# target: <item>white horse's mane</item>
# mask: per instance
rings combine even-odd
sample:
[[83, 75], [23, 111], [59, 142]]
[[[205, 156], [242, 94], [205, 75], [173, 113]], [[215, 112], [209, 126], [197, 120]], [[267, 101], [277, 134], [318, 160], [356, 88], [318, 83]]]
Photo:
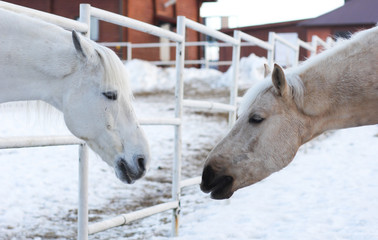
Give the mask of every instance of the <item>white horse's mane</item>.
[[[319, 63], [325, 59], [333, 55], [338, 52], [345, 50], [350, 44], [357, 41], [361, 41], [368, 34], [372, 31], [378, 31], [378, 26], [355, 34], [348, 40], [342, 39], [338, 40], [336, 44], [332, 48], [310, 58], [302, 63], [298, 66], [287, 70], [285, 73], [286, 79], [289, 86], [294, 100], [299, 107], [303, 101], [304, 87], [303, 83], [299, 76], [303, 72], [309, 68]], [[239, 116], [247, 110], [259, 96], [273, 86], [270, 76], [260, 81], [251, 87], [246, 93], [243, 97], [238, 111]]]
[[105, 89], [110, 90], [118, 90], [118, 96], [125, 96], [126, 101], [132, 101], [133, 97], [131, 89], [129, 85], [128, 75], [126, 70], [120, 59], [117, 56], [112, 50], [106, 47], [100, 45], [93, 42], [93, 46], [101, 57], [101, 62], [103, 65], [105, 72], [104, 81]]

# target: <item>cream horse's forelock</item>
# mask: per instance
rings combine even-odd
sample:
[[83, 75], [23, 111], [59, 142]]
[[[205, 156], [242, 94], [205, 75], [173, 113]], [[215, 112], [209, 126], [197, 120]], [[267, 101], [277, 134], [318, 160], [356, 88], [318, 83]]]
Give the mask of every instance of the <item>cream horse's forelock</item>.
[[[273, 84], [270, 76], [269, 76], [262, 80], [261, 80], [248, 90], [243, 97], [240, 106], [238, 110], [238, 114], [239, 116], [248, 110], [248, 109], [259, 96], [273, 87]], [[303, 104], [303, 97], [305, 89], [303, 83], [298, 74], [288, 72], [286, 75], [286, 79], [291, 91], [289, 91], [298, 107], [301, 107]]]

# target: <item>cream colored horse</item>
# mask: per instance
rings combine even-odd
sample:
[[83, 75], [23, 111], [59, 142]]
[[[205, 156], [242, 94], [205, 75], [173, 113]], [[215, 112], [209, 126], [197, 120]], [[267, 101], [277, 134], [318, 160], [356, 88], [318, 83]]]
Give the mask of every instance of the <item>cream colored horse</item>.
[[211, 197], [215, 199], [229, 198], [237, 190], [255, 183], [265, 178], [288, 165], [294, 157], [299, 147], [327, 130], [369, 125], [378, 123], [378, 26], [354, 35], [351, 40], [345, 40], [334, 47], [290, 70], [285, 74], [281, 67], [275, 64], [270, 80], [266, 79], [257, 86], [250, 89], [243, 98], [243, 102], [239, 110], [239, 118], [229, 133], [210, 153], [205, 163], [202, 177], [201, 190], [207, 193], [211, 191]]

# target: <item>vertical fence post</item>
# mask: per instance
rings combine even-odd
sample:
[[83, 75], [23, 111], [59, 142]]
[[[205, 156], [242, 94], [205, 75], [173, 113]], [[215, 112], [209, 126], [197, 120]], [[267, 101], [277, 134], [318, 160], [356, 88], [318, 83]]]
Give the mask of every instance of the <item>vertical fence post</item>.
[[78, 221], [78, 240], [88, 240], [88, 146], [84, 143], [79, 146], [79, 198]]
[[[78, 219], [78, 240], [88, 240], [88, 148], [85, 143], [79, 146], [79, 196]], [[87, 24], [88, 28], [87, 32], [82, 35], [89, 37], [90, 35], [90, 15], [91, 17], [90, 10], [91, 6], [88, 4], [80, 4], [80, 16], [79, 21]]]
[[314, 36], [316, 35], [312, 36], [312, 42], [311, 42], [313, 49], [313, 51], [311, 51], [311, 55], [309, 56], [313, 56], [317, 54], [318, 43], [317, 42], [316, 36]]
[[79, 21], [84, 23], [87, 24], [88, 28], [88, 31], [85, 33], [83, 33], [84, 36], [89, 37], [90, 37], [90, 19], [91, 15], [90, 10], [91, 7], [90, 4], [80, 4], [80, 14]]
[[173, 167], [172, 190], [172, 199], [178, 201], [179, 201], [178, 208], [173, 209], [172, 234], [174, 236], [178, 236], [179, 221], [180, 213], [180, 200], [181, 190], [180, 186], [181, 174], [182, 148], [182, 113], [183, 91], [184, 84], [183, 83], [183, 75], [185, 55], [185, 17], [181, 16], [177, 16], [177, 33], [184, 37], [183, 38], [182, 42], [176, 42], [176, 77], [175, 100], [175, 117], [180, 119], [181, 124], [175, 126], [175, 151]]
[[299, 61], [300, 46], [299, 41], [300, 40], [297, 36], [296, 49], [293, 49], [295, 57], [294, 55], [294, 58], [293, 67], [298, 65]]
[[131, 42], [127, 42], [127, 61], [131, 61], [132, 59], [132, 44]]
[[272, 47], [272, 49], [270, 50], [268, 50], [267, 59], [268, 57], [268, 64], [271, 69], [273, 69], [274, 60], [275, 48], [275, 33], [273, 32], [269, 32], [269, 36], [268, 39], [269, 43]]
[[238, 31], [234, 31], [234, 39], [238, 41], [238, 45], [233, 45], [232, 60], [232, 79], [230, 91], [230, 105], [232, 105], [235, 107], [234, 111], [230, 111], [229, 114], [229, 128], [231, 129], [236, 120], [236, 112], [237, 114], [236, 108], [237, 106], [238, 88], [239, 66], [241, 42], [240, 31], [236, 30]]
[[209, 69], [209, 53], [208, 55], [209, 51], [209, 42], [207, 41], [205, 41], [204, 48], [204, 53], [205, 65], [205, 69]]

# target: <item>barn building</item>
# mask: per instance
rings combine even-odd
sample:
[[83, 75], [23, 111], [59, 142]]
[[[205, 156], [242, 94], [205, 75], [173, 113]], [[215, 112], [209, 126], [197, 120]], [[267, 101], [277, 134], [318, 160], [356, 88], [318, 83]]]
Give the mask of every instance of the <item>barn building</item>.
[[[197, 22], [201, 22], [199, 10], [203, 2], [214, 2], [217, 0], [105, 0], [32, 0], [6, 0], [8, 2], [73, 19], [79, 18], [79, 3], [88, 3], [93, 6], [129, 17], [138, 20], [174, 31], [176, 31], [176, 17], [181, 15]], [[101, 42], [120, 42], [143, 43], [158, 43], [160, 39], [154, 36], [131, 29], [126, 28], [93, 19], [91, 29], [91, 38], [96, 41]], [[166, 52], [161, 51], [159, 48], [151, 48], [147, 49], [133, 49], [133, 58], [136, 58], [153, 61], [175, 59], [175, 52], [169, 48], [165, 48]], [[199, 59], [202, 53], [200, 47], [187, 47], [186, 59], [195, 60]], [[187, 30], [187, 41], [200, 41], [200, 34], [192, 30]], [[122, 49], [114, 49], [122, 59], [126, 59], [126, 48]]]
[[[246, 33], [267, 41], [268, 39], [269, 32], [274, 32], [290, 38], [290, 36], [297, 37], [304, 41], [310, 42], [313, 35], [317, 35], [324, 40], [328, 37], [336, 38], [341, 37], [346, 38], [357, 31], [370, 28], [374, 26], [378, 23], [378, 0], [346, 0], [343, 6], [318, 17], [311, 19], [302, 20], [278, 23], [244, 27], [238, 28], [222, 29], [223, 32], [232, 36], [234, 30], [240, 30]], [[257, 55], [266, 57], [266, 50], [256, 47], [241, 47], [241, 57], [245, 57], [253, 53]], [[220, 48], [220, 54], [219, 59], [222, 61], [231, 59], [232, 53], [232, 49], [227, 47], [228, 48]], [[301, 49], [300, 54], [300, 60], [305, 60], [310, 54], [307, 50]], [[220, 67], [220, 70], [224, 71], [229, 67]]]

